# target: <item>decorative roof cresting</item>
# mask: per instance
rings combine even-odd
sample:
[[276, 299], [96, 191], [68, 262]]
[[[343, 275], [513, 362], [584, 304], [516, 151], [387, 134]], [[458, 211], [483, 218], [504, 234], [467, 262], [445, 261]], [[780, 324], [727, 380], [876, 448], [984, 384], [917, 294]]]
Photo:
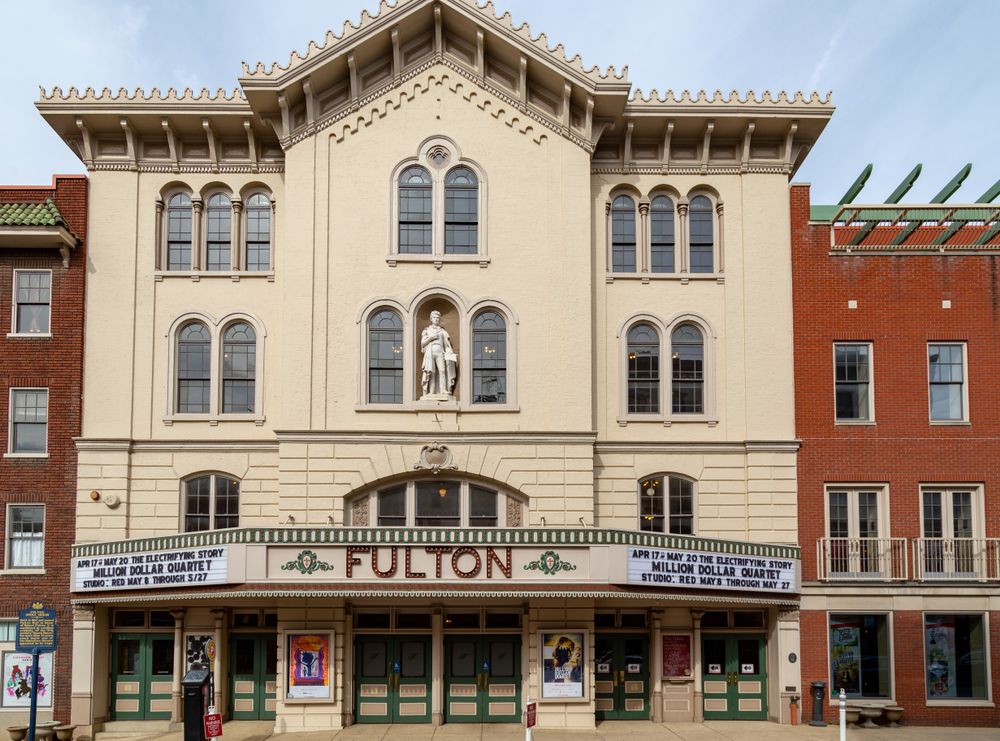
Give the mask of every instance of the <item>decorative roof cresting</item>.
[[[381, 0], [378, 10], [374, 16], [363, 10], [357, 25], [346, 19], [339, 35], [330, 30], [326, 32], [322, 45], [310, 40], [304, 56], [293, 50], [287, 65], [283, 66], [273, 61], [269, 66], [260, 61], [252, 68], [246, 61], [242, 63], [244, 78], [265, 80], [278, 77], [295, 69], [332, 46], [342, 42], [378, 21], [383, 21], [397, 11], [422, 3], [426, 0], [398, 0], [394, 3]], [[562, 64], [566, 64], [595, 81], [612, 79], [620, 81], [627, 81], [628, 66], [623, 66], [620, 72], [612, 65], [602, 72], [597, 65], [586, 68], [580, 55], [576, 54], [570, 59], [562, 43], [550, 48], [547, 37], [543, 32], [533, 38], [527, 21], [515, 27], [511, 14], [507, 11], [501, 16], [497, 15], [492, 0], [481, 5], [475, 0], [444, 0], [455, 6], [464, 6], [481, 14], [486, 22], [501, 26], [504, 31], [512, 32], [539, 50], [549, 55]]]
[[695, 105], [712, 104], [735, 105], [757, 104], [794, 105], [832, 105], [832, 91], [827, 93], [824, 99], [818, 92], [806, 93], [798, 90], [793, 94], [781, 90], [775, 95], [765, 89], [759, 98], [751, 89], [742, 98], [737, 90], [732, 90], [727, 98], [722, 91], [717, 90], [711, 96], [703, 89], [695, 94], [688, 90], [682, 90], [679, 96], [670, 88], [661, 94], [655, 87], [647, 94], [635, 87], [629, 100], [629, 104], [690, 104]]
[[49, 102], [71, 102], [120, 103], [129, 102], [210, 103], [229, 103], [242, 106], [247, 103], [240, 88], [229, 90], [220, 87], [213, 93], [205, 87], [196, 93], [190, 88], [186, 88], [181, 92], [171, 86], [165, 93], [155, 86], [147, 92], [140, 87], [131, 92], [125, 88], [120, 88], [116, 93], [106, 86], [98, 92], [91, 86], [81, 92], [75, 87], [70, 87], [65, 93], [60, 86], [53, 87], [50, 94], [40, 85], [41, 100]]

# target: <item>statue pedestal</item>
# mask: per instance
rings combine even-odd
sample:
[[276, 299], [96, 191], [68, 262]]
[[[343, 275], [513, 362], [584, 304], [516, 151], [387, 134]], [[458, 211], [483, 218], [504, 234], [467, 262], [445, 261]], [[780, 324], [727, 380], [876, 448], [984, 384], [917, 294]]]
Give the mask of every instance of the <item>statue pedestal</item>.
[[442, 393], [438, 393], [434, 394], [425, 394], [420, 397], [419, 401], [455, 402], [455, 398], [452, 394]]

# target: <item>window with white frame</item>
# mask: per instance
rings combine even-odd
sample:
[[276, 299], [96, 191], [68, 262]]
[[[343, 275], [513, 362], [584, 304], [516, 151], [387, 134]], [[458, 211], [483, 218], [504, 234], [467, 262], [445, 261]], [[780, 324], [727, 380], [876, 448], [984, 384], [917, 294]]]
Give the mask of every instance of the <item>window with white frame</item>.
[[14, 270], [14, 278], [13, 325], [12, 329], [14, 334], [49, 334], [51, 327], [51, 282], [52, 274], [50, 270]]
[[693, 535], [695, 531], [694, 504], [694, 481], [675, 475], [656, 475], [639, 481], [639, 518], [640, 530], [644, 531], [684, 535]]
[[887, 552], [880, 539], [887, 536], [885, 523], [888, 521], [884, 486], [839, 486], [831, 485], [826, 488], [827, 504], [827, 532], [829, 540], [826, 570], [829, 574], [863, 576], [867, 574], [880, 576], [888, 565], [883, 563], [883, 554]]
[[350, 511], [358, 513], [358, 503], [367, 504], [363, 511], [374, 513], [372, 524], [383, 527], [481, 528], [520, 527], [523, 504], [521, 499], [483, 483], [458, 479], [436, 479], [419, 479], [383, 487], [355, 498]]
[[44, 505], [8, 505], [7, 516], [7, 548], [6, 561], [8, 569], [31, 568], [42, 568], [44, 564]]
[[194, 532], [239, 527], [239, 506], [240, 482], [234, 478], [219, 474], [196, 476], [183, 482], [183, 532]]
[[852, 422], [869, 421], [873, 419], [871, 399], [871, 345], [867, 343], [834, 343], [835, 396], [835, 417], [837, 422]]
[[943, 421], [947, 422], [967, 420], [965, 357], [965, 343], [930, 343], [928, 347], [928, 360], [930, 415], [931, 421]]
[[986, 640], [987, 627], [985, 614], [929, 614], [924, 614], [924, 652], [926, 679], [926, 696], [928, 700], [989, 700], [989, 657]]
[[848, 698], [888, 698], [892, 696], [892, 642], [889, 616], [884, 614], [829, 613], [829, 626], [830, 692], [835, 698], [843, 688]]
[[944, 486], [926, 485], [921, 487], [922, 537], [920, 545], [922, 570], [925, 577], [975, 578], [983, 570], [983, 545], [979, 540], [982, 534], [982, 512], [981, 489], [977, 486]]
[[9, 443], [9, 453], [17, 455], [42, 455], [47, 454], [48, 389], [40, 388], [11, 388], [10, 393]]
[[13, 642], [15, 641], [16, 635], [17, 620], [11, 619], [0, 619], [0, 643]]

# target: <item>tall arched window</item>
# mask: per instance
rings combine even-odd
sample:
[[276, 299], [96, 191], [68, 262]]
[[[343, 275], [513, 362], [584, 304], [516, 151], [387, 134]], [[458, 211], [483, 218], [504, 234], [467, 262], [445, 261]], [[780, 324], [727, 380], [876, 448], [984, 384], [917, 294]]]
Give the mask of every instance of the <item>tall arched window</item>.
[[694, 531], [693, 499], [694, 495], [693, 481], [676, 476], [654, 476], [641, 480], [639, 490], [639, 513], [640, 527], [642, 531], [667, 533], [682, 535], [692, 535]]
[[454, 168], [447, 173], [445, 180], [445, 241], [444, 248], [445, 254], [476, 254], [478, 250], [478, 179], [469, 167], [460, 166]]
[[472, 376], [472, 403], [507, 403], [506, 344], [506, 324], [502, 314], [493, 310], [485, 310], [475, 316], [472, 327], [473, 353]]
[[206, 413], [210, 412], [211, 368], [211, 336], [207, 327], [202, 322], [192, 322], [183, 327], [178, 336], [177, 357], [177, 413]]
[[652, 326], [645, 323], [635, 324], [629, 331], [627, 348], [628, 368], [627, 413], [658, 413], [660, 406], [660, 341], [658, 331]]
[[652, 273], [675, 273], [675, 226], [673, 201], [669, 197], [660, 195], [653, 198], [650, 205], [651, 257], [650, 268]]
[[240, 482], [224, 475], [212, 474], [189, 479], [183, 483], [184, 510], [183, 514], [184, 532], [194, 532], [239, 527], [239, 496]]
[[399, 253], [430, 253], [432, 249], [433, 232], [432, 219], [432, 183], [429, 173], [422, 167], [414, 166], [406, 169], [399, 177]]
[[172, 196], [168, 202], [167, 215], [167, 270], [192, 270], [192, 202], [189, 196], [183, 193], [179, 193]]
[[636, 216], [634, 200], [630, 196], [620, 195], [613, 200], [611, 213], [612, 221], [612, 272], [621, 272], [632, 273], [636, 272]]
[[691, 324], [682, 324], [673, 331], [671, 338], [672, 370], [672, 412], [680, 414], [704, 414], [704, 338], [700, 330]]
[[264, 193], [255, 193], [246, 200], [246, 271], [270, 271], [271, 225], [271, 201]]
[[714, 246], [714, 221], [712, 203], [706, 196], [698, 195], [690, 200], [689, 211], [690, 273], [710, 273], [714, 272], [713, 258]]
[[403, 400], [403, 323], [398, 313], [389, 309], [381, 309], [373, 314], [368, 322], [368, 402], [373, 403], [401, 404]]
[[222, 398], [222, 413], [253, 413], [255, 409], [256, 351], [256, 335], [250, 325], [244, 322], [238, 322], [231, 325], [225, 330], [223, 339]]
[[229, 196], [218, 192], [209, 198], [207, 210], [206, 239], [206, 269], [210, 271], [225, 271], [232, 269], [232, 206]]

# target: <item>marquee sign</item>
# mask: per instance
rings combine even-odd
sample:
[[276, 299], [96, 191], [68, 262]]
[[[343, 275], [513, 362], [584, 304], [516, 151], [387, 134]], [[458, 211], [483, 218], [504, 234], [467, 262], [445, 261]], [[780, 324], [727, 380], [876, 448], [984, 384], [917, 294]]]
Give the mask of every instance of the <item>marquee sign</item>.
[[684, 550], [628, 546], [626, 584], [659, 587], [772, 592], [794, 594], [800, 592], [800, 562], [796, 559]]
[[74, 558], [73, 591], [82, 592], [123, 589], [145, 589], [224, 584], [228, 582], [228, 545]]

